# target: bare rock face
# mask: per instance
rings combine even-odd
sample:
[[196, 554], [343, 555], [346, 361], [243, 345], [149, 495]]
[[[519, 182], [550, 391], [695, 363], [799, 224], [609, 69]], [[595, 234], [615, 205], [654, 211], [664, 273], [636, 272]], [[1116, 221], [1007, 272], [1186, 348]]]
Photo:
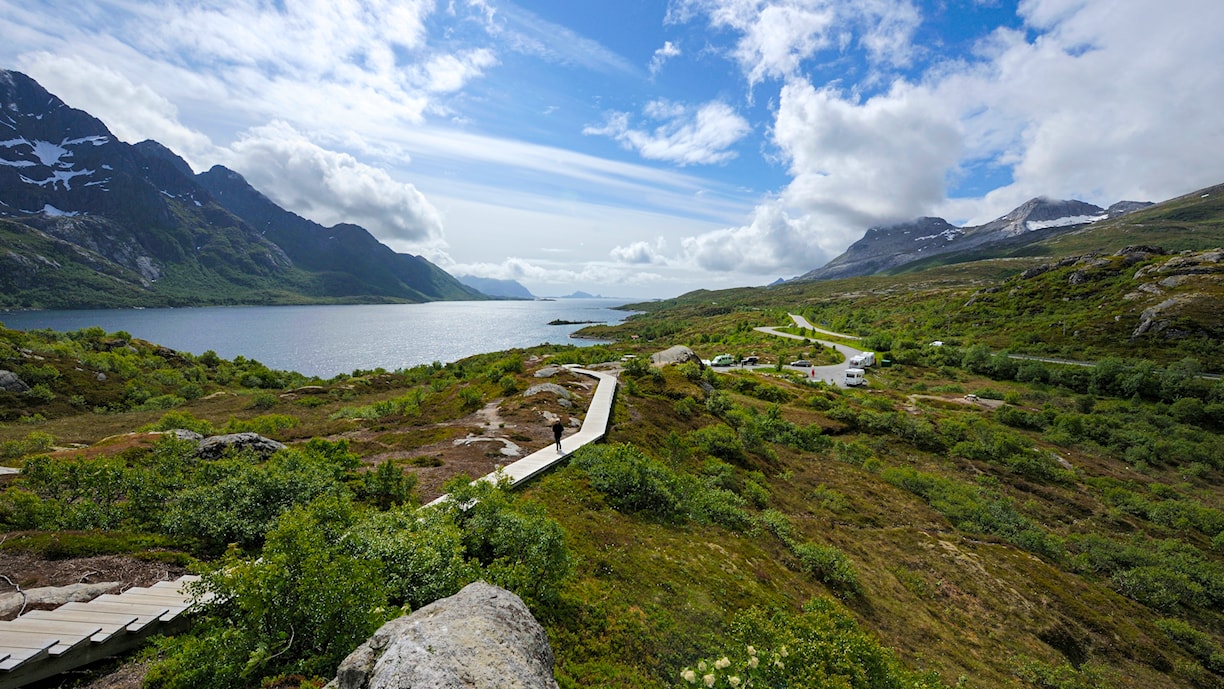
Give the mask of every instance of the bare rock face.
[[694, 351], [687, 347], [682, 345], [677, 345], [661, 352], [656, 353], [651, 356], [651, 363], [657, 366], [664, 366], [670, 364], [680, 364], [689, 361], [697, 361], [700, 365], [701, 361], [700, 358]]
[[545, 632], [519, 597], [505, 589], [476, 581], [451, 597], [437, 601], [407, 616], [388, 622], [344, 660], [338, 668], [336, 679], [327, 685], [327, 689], [558, 689], [553, 674], [554, 657]]
[[252, 432], [241, 433], [212, 436], [202, 440], [196, 452], [197, 456], [206, 459], [217, 459], [223, 456], [231, 448], [237, 451], [250, 450], [265, 459], [286, 446], [281, 443]]
[[15, 392], [24, 392], [30, 389], [28, 385], [19, 378], [17, 374], [7, 370], [0, 370], [0, 390]]

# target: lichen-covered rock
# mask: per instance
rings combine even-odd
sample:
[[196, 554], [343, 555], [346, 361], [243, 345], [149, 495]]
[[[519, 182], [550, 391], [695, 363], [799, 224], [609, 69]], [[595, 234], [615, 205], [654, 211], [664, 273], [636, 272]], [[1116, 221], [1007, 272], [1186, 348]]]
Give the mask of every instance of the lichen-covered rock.
[[250, 450], [265, 459], [280, 450], [286, 447], [285, 445], [252, 432], [229, 434], [208, 437], [201, 441], [196, 453], [200, 457], [204, 459], [218, 459], [231, 450], [236, 451]]
[[30, 390], [29, 386], [17, 376], [17, 374], [7, 370], [0, 370], [0, 390], [12, 392], [24, 392]]
[[565, 388], [554, 383], [544, 383], [531, 386], [523, 393], [523, 397], [529, 397], [546, 392], [555, 394], [563, 399], [567, 399], [571, 397], [571, 393]]
[[689, 361], [695, 361], [701, 364], [701, 358], [692, 350], [688, 346], [676, 345], [665, 350], [651, 355], [651, 363], [657, 366], [663, 366], [671, 364], [680, 364]]
[[327, 687], [336, 689], [557, 689], [553, 674], [554, 657], [545, 632], [519, 597], [504, 589], [482, 582], [474, 582], [452, 597], [437, 601], [407, 616], [388, 622], [340, 664], [336, 678]]

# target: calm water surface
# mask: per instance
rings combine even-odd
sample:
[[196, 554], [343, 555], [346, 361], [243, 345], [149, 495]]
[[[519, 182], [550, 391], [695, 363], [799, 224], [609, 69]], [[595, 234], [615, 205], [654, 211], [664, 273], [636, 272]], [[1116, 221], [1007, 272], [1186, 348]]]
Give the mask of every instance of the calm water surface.
[[233, 307], [0, 312], [0, 322], [9, 328], [25, 330], [48, 328], [64, 332], [98, 325], [108, 332], [123, 330], [138, 338], [197, 355], [211, 349], [227, 360], [242, 355], [273, 368], [326, 377], [361, 369], [400, 369], [436, 361], [450, 362], [475, 354], [550, 343], [595, 344], [589, 340], [572, 339], [568, 336], [583, 325], [548, 326], [554, 320], [619, 323], [630, 313], [613, 309], [627, 300], [591, 299], [562, 299], [554, 301], [434, 302], [424, 304]]

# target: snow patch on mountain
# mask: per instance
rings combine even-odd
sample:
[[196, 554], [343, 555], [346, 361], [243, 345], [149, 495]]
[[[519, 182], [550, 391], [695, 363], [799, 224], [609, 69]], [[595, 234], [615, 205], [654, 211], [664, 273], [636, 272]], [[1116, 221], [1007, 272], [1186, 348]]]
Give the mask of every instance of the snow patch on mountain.
[[1059, 227], [1065, 227], [1075, 225], [1092, 223], [1106, 219], [1110, 216], [1107, 214], [1070, 216], [1045, 221], [1030, 220], [1025, 223], [1026, 230], [1031, 231]]

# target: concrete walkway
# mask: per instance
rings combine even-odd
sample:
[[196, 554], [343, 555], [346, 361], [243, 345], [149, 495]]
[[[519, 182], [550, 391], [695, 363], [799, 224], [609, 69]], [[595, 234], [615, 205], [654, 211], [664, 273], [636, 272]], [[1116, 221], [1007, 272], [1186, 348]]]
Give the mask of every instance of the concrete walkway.
[[[581, 447], [604, 438], [607, 434], [618, 377], [612, 374], [567, 365], [572, 372], [597, 378], [598, 382], [580, 429], [571, 435], [562, 438], [562, 451], [558, 452], [552, 444], [476, 480], [496, 482], [503, 477], [508, 479], [511, 487], [517, 487], [541, 474], [565, 459]], [[431, 506], [444, 502], [450, 496], [442, 495], [425, 506]]]
[[176, 580], [159, 582], [148, 588], [131, 588], [117, 595], [106, 594], [87, 602], [68, 603], [50, 611], [34, 610], [8, 621], [0, 621], [0, 689], [14, 689], [132, 649], [143, 643], [151, 636], [179, 631], [180, 615], [191, 606], [191, 598], [185, 589], [188, 583], [198, 580], [199, 576], [187, 575]]

